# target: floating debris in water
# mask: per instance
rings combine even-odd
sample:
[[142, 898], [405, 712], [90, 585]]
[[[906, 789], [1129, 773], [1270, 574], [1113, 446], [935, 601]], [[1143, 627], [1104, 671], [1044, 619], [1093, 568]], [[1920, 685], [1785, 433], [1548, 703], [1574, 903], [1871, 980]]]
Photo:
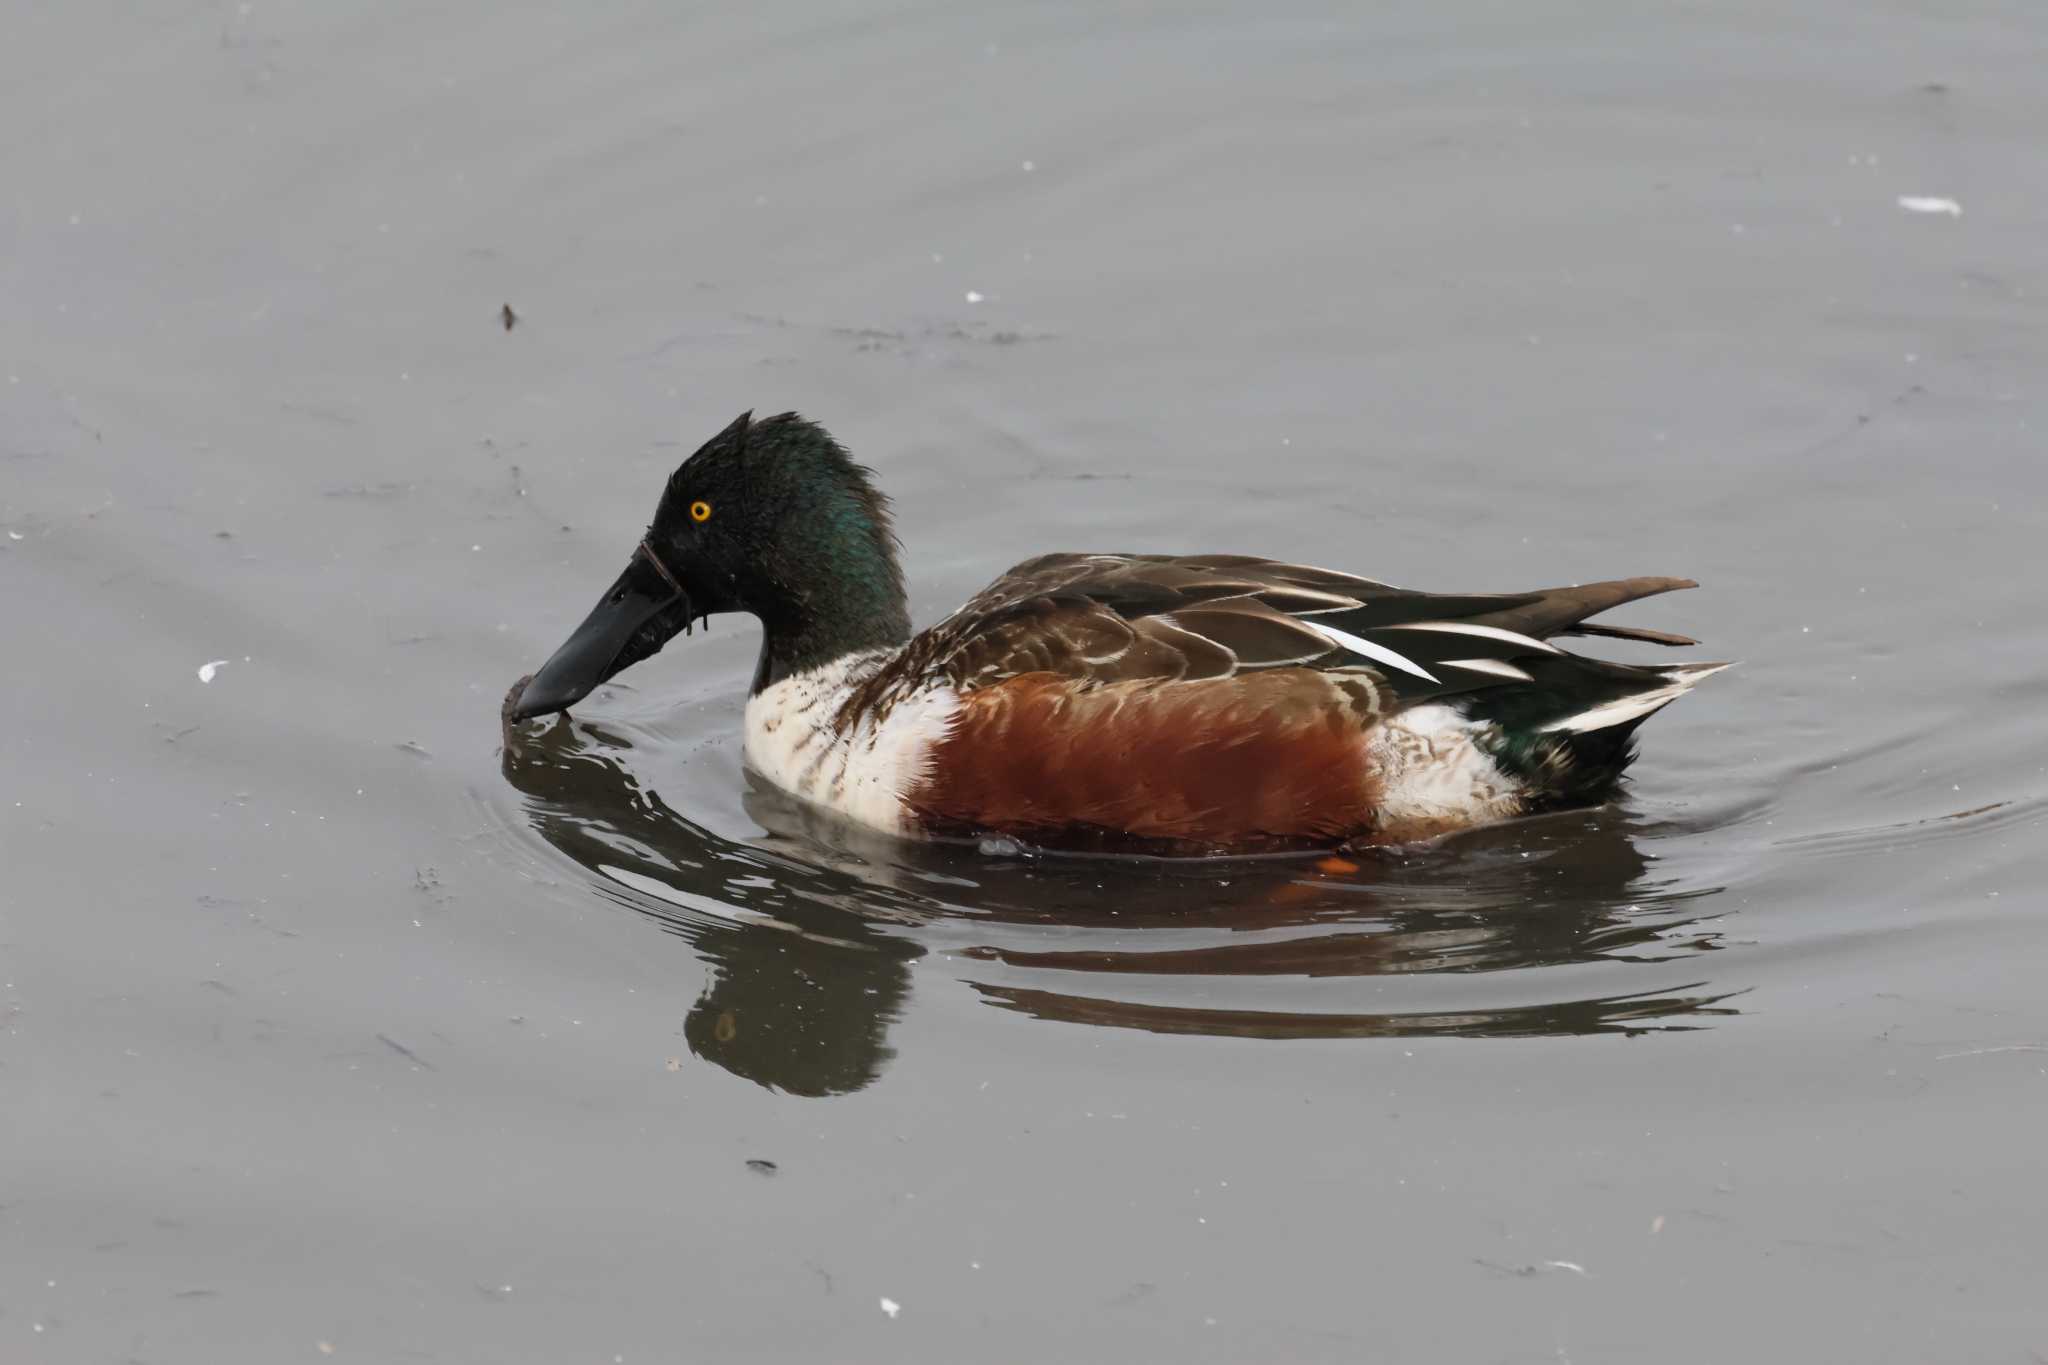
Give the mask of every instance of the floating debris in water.
[[423, 1069], [431, 1071], [438, 1069], [407, 1046], [382, 1033], [373, 1035], [387, 1047], [397, 1054]]
[[1010, 838], [999, 836], [986, 836], [978, 841], [977, 850], [982, 856], [997, 857], [1011, 857], [1020, 856], [1023, 850], [1020, 844]]
[[1922, 214], [1942, 214], [1961, 217], [1963, 207], [1953, 198], [1930, 196], [1900, 196], [1897, 201], [1899, 207], [1907, 211]]
[[204, 663], [197, 670], [197, 676], [202, 683], [211, 684], [219, 669], [226, 667], [230, 661], [225, 658]]
[[965, 301], [970, 304], [977, 304], [984, 301], [985, 297], [981, 292], [973, 290], [968, 290], [965, 294]]
[[881, 1309], [891, 1320], [895, 1319], [901, 1310], [901, 1305], [888, 1297], [880, 1297], [879, 1304]]
[[1579, 1263], [1559, 1260], [1548, 1260], [1537, 1263], [1525, 1263], [1517, 1265], [1504, 1264], [1483, 1258], [1473, 1258], [1473, 1263], [1495, 1273], [1522, 1278], [1533, 1278], [1548, 1270], [1565, 1270], [1590, 1279], [1590, 1273]]
[[759, 1175], [771, 1177], [779, 1173], [779, 1165], [770, 1159], [752, 1158], [745, 1161], [746, 1168]]
[[509, 302], [502, 305], [500, 317], [505, 331], [511, 332], [520, 319]]

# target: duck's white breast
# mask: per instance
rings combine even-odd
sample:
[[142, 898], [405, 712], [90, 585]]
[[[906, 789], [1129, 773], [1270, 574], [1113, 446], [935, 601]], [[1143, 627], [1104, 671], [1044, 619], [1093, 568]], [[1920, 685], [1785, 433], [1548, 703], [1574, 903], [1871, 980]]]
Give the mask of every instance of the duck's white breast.
[[852, 690], [892, 656], [893, 650], [849, 655], [814, 670], [788, 677], [748, 699], [744, 717], [744, 749], [748, 764], [776, 786], [863, 824], [893, 833], [912, 832], [904, 799], [929, 773], [933, 746], [948, 734], [959, 703], [954, 691], [941, 687], [910, 693], [885, 708], [879, 719], [863, 719], [842, 733], [834, 728], [837, 715]]
[[1515, 815], [1521, 810], [1521, 786], [1508, 777], [1478, 743], [1481, 727], [1447, 705], [1425, 704], [1404, 709], [1375, 726], [1366, 736], [1366, 761], [1383, 788], [1378, 822], [1382, 828], [1407, 825], [1476, 823]]

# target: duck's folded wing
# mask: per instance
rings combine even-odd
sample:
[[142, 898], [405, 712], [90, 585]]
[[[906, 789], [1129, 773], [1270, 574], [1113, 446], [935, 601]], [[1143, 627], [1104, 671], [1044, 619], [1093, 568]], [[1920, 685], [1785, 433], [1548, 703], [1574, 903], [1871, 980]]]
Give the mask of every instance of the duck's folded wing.
[[1521, 596], [1434, 598], [1347, 575], [1291, 564], [1234, 556], [1055, 555], [1028, 562], [1006, 574], [920, 640], [933, 670], [964, 690], [1027, 674], [1045, 674], [1087, 682], [1208, 679], [1273, 668], [1398, 670], [1392, 650], [1357, 632], [1446, 612], [1504, 611], [1524, 603]]
[[1530, 681], [1529, 659], [1559, 655], [1550, 635], [1598, 635], [1664, 644], [1690, 643], [1685, 637], [1627, 627], [1587, 625], [1584, 618], [1637, 598], [1692, 585], [1688, 579], [1641, 578], [1516, 594], [1430, 594], [1307, 566], [1247, 556], [1049, 555], [1017, 566], [913, 644], [921, 666], [966, 691], [1030, 673], [1094, 683], [1222, 678], [1241, 672], [1287, 667], [1373, 674], [1398, 706], [1437, 696]]

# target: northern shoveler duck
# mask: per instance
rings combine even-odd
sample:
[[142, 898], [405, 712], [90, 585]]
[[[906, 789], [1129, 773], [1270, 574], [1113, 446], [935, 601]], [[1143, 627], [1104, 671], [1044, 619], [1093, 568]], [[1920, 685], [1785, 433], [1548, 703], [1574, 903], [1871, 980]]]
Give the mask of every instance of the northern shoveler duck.
[[1552, 638], [1581, 635], [1689, 646], [1681, 635], [1587, 622], [1609, 607], [1696, 584], [1679, 578], [1644, 577], [1519, 593], [1436, 595], [1297, 564], [1233, 555], [1048, 554], [1016, 566], [940, 623], [913, 635], [887, 500], [827, 431], [791, 412], [757, 421], [744, 414], [677, 468], [629, 565], [578, 629], [507, 703], [511, 721], [562, 711], [712, 613], [751, 612], [765, 631], [744, 717], [746, 761], [776, 785], [869, 826], [908, 836], [1009, 836], [1036, 846], [1204, 853], [1404, 843], [1531, 812], [1606, 799], [1631, 759], [1635, 727], [1725, 664], [1623, 665], [1561, 651]]

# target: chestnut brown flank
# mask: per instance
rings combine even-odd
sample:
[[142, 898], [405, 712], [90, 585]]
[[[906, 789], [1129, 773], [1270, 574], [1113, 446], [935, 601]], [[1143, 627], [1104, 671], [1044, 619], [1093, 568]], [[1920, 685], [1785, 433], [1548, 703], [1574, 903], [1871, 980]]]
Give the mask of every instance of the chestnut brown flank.
[[1164, 683], [1152, 679], [1092, 685], [1046, 673], [1028, 674], [964, 694], [954, 729], [934, 747], [929, 777], [905, 799], [935, 831], [1000, 831], [1045, 841], [1094, 831], [1183, 844], [1241, 848], [1336, 841], [1369, 828], [1379, 795], [1366, 764], [1362, 730], [1371, 723], [1325, 674], [1305, 669], [1278, 669], [1226, 678]]

